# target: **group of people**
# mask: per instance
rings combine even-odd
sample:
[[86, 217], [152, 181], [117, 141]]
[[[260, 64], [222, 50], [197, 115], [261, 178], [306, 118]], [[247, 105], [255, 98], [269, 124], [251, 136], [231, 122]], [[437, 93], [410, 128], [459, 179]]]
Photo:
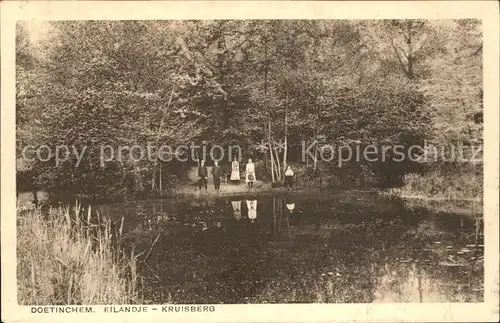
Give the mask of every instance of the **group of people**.
[[[245, 183], [247, 183], [249, 189], [253, 187], [256, 180], [256, 176], [255, 165], [250, 157], [245, 168]], [[198, 183], [200, 192], [203, 187], [207, 190], [208, 182], [208, 170], [204, 160], [201, 160], [198, 169], [198, 175], [199, 179]], [[212, 168], [211, 173], [213, 177], [215, 190], [216, 192], [220, 192], [221, 179], [223, 175], [222, 169], [217, 160], [214, 160], [214, 165]], [[231, 170], [230, 181], [234, 183], [239, 183], [240, 179], [240, 168], [239, 163], [236, 158], [235, 158], [231, 164]], [[293, 186], [293, 178], [294, 174], [290, 166], [287, 166], [285, 173], [285, 186], [290, 190]]]
[[[208, 169], [206, 165], [204, 160], [201, 160], [200, 164], [198, 168], [198, 173], [199, 181], [198, 179], [199, 190], [201, 190], [203, 186], [207, 191], [208, 179]], [[212, 176], [213, 176], [214, 184], [216, 192], [220, 192], [220, 187], [222, 174], [222, 170], [220, 166], [218, 165], [218, 161], [214, 161], [214, 165], [211, 172]]]

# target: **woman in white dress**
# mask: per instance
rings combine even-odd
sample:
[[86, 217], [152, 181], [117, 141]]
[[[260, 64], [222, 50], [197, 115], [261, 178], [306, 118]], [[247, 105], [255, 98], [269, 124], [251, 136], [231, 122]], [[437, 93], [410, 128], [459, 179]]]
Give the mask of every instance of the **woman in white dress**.
[[248, 163], [246, 165], [246, 178], [245, 182], [247, 183], [249, 188], [252, 188], [254, 183], [256, 179], [255, 170], [255, 166], [251, 159], [252, 158], [248, 159]]
[[239, 182], [240, 180], [240, 176], [239, 163], [235, 157], [231, 165], [231, 175], [230, 180], [233, 181]]

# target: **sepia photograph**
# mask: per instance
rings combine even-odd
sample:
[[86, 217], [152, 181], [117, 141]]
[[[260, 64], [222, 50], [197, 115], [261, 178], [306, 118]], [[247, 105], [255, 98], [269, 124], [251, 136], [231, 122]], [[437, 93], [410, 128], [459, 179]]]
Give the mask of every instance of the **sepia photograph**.
[[[38, 313], [205, 313], [224, 311], [217, 305], [302, 304], [422, 304], [455, 303], [484, 304], [487, 300], [485, 269], [487, 222], [485, 218], [485, 145], [484, 22], [477, 18], [434, 19], [397, 18], [389, 19], [30, 19], [15, 21], [13, 43], [15, 126], [12, 136], [15, 170], [15, 220], [14, 236], [16, 303]], [[498, 185], [496, 181], [496, 213], [498, 219]], [[498, 281], [498, 253], [495, 274]]]

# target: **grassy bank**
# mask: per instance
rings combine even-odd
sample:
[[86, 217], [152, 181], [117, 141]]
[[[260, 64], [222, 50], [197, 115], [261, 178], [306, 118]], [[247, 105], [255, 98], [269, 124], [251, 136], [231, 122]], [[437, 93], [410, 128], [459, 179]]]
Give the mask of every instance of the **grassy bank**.
[[483, 183], [482, 174], [469, 171], [450, 173], [443, 173], [438, 171], [434, 171], [424, 175], [412, 174], [405, 175], [404, 184], [402, 187], [381, 191], [382, 195], [404, 199], [406, 206], [411, 209], [420, 208], [430, 209], [437, 213], [448, 213], [461, 214], [475, 217], [483, 214]]
[[18, 303], [22, 305], [105, 304], [121, 304], [134, 303], [138, 301], [136, 268], [134, 255], [120, 252], [120, 243], [121, 229], [114, 233], [107, 218], [91, 219], [90, 209], [84, 218], [80, 213], [80, 205], [74, 208], [51, 208], [46, 215], [38, 209], [23, 210], [19, 207], [17, 213], [18, 224], [17, 229], [17, 257]]
[[413, 173], [405, 175], [404, 180], [404, 186], [397, 188], [393, 188], [384, 192], [384, 194], [406, 198], [434, 200], [454, 200], [478, 202], [482, 200], [483, 194], [483, 182], [482, 175], [471, 172], [445, 174], [435, 171], [424, 175], [414, 174]]
[[414, 198], [404, 198], [404, 203], [406, 208], [412, 210], [422, 209], [429, 210], [436, 214], [455, 214], [464, 215], [473, 218], [482, 217], [483, 213], [483, 205], [482, 201], [456, 200], [438, 200]]

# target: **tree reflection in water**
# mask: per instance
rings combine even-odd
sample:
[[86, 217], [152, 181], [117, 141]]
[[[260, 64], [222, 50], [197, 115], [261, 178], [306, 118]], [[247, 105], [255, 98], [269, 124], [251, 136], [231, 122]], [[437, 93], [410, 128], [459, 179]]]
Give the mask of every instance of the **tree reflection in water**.
[[[144, 279], [146, 297], [152, 302], [163, 302], [162, 295], [171, 295], [173, 303], [246, 303], [322, 302], [337, 303], [360, 302], [417, 302], [482, 301], [483, 282], [482, 263], [482, 223], [453, 214], [447, 214], [437, 217], [422, 209], [407, 209], [401, 202], [381, 200], [374, 197], [346, 196], [328, 199], [307, 199], [296, 196], [272, 196], [252, 199], [234, 197], [230, 200], [204, 201], [160, 201], [153, 207], [147, 203], [134, 207], [109, 206], [109, 212], [122, 216], [129, 211], [126, 230], [136, 250], [149, 247], [156, 234], [147, 234], [144, 230], [151, 226], [161, 237], [145, 263], [140, 269]], [[133, 214], [139, 208], [146, 213], [139, 218]], [[248, 221], [242, 221], [248, 213]]]

